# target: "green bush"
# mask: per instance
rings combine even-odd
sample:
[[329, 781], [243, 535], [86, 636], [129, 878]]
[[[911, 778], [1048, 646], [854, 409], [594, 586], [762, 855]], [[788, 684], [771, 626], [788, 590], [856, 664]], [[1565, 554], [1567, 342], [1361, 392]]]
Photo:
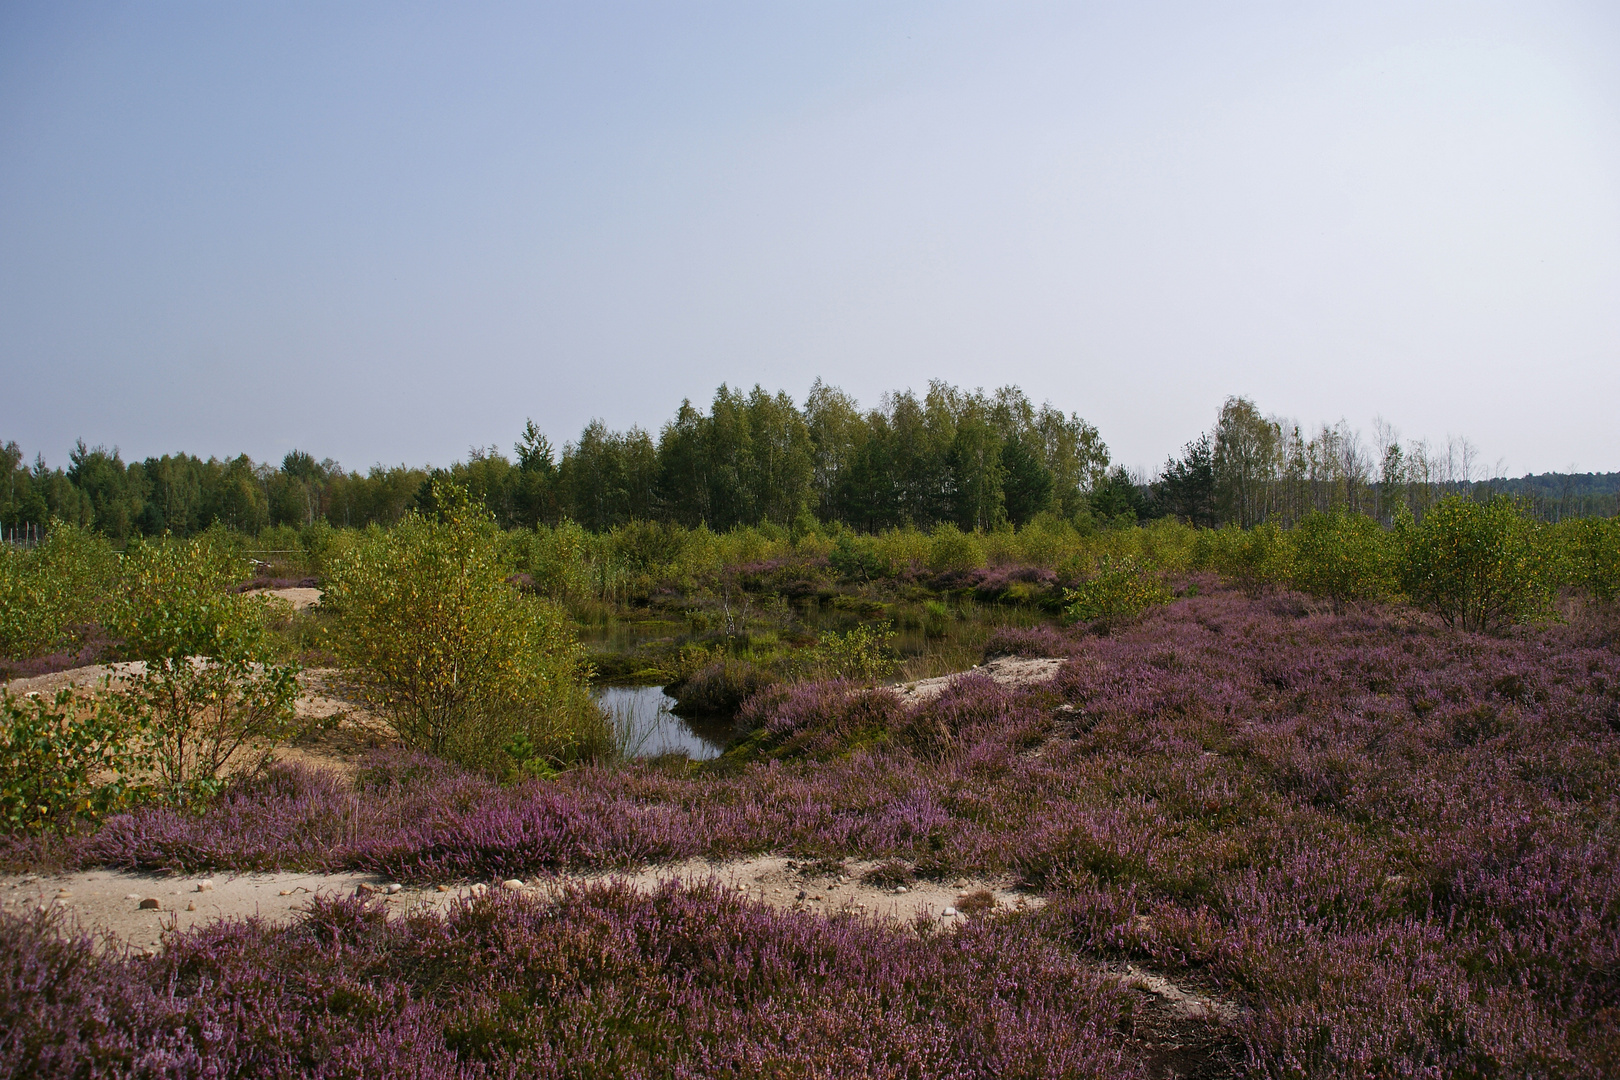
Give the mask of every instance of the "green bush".
[[207, 534], [195, 540], [134, 541], [124, 555], [122, 587], [108, 609], [108, 627], [120, 640], [124, 657], [144, 662], [144, 670], [126, 677], [114, 700], [127, 721], [143, 730], [163, 797], [182, 805], [217, 793], [228, 772], [255, 769], [293, 732], [298, 665], [276, 663], [274, 643], [267, 631], [269, 604], [264, 596], [248, 597], [227, 592], [246, 570], [242, 557]]
[[898, 665], [898, 656], [891, 644], [896, 634], [890, 623], [876, 625], [863, 623], [843, 634], [825, 632], [819, 635], [814, 662], [833, 677], [869, 682], [882, 678], [892, 673]]
[[0, 658], [24, 659], [79, 646], [102, 617], [102, 607], [113, 593], [118, 571], [116, 556], [105, 538], [65, 523], [53, 523], [43, 544], [28, 550], [0, 544]]
[[1588, 592], [1592, 598], [1601, 602], [1610, 602], [1620, 595], [1620, 519], [1587, 518], [1564, 523], [1556, 530], [1563, 556], [1565, 577], [1570, 584]]
[[1293, 588], [1330, 600], [1339, 612], [1348, 601], [1377, 601], [1396, 592], [1394, 539], [1371, 517], [1356, 512], [1311, 512], [1286, 534], [1288, 551], [1287, 574]]
[[404, 743], [462, 764], [504, 773], [516, 766], [507, 747], [527, 746], [531, 761], [558, 767], [612, 753], [612, 730], [585, 688], [591, 670], [565, 616], [551, 601], [526, 595], [508, 583], [500, 535], [489, 518], [472, 513], [440, 523], [409, 515], [390, 531], [373, 528], [330, 562], [324, 605], [335, 619], [334, 649], [374, 706], [390, 720]]
[[1208, 553], [1204, 564], [1235, 584], [1251, 597], [1258, 596], [1280, 581], [1288, 580], [1290, 547], [1284, 542], [1282, 533], [1273, 523], [1265, 522], [1247, 530], [1235, 524], [1207, 533]]
[[1065, 590], [1064, 616], [1070, 621], [1091, 621], [1106, 629], [1123, 625], [1139, 617], [1150, 607], [1169, 602], [1172, 596], [1163, 583], [1156, 567], [1145, 559], [1134, 556], [1103, 556], [1094, 574], [1074, 588]]
[[589, 564], [590, 536], [582, 527], [571, 521], [565, 521], [555, 527], [539, 526], [528, 539], [528, 548], [524, 555], [525, 568], [532, 578], [537, 592], [559, 603], [577, 602], [594, 598], [591, 569]]
[[103, 696], [80, 702], [71, 690], [61, 690], [54, 699], [17, 697], [0, 692], [0, 829], [13, 833], [63, 832], [84, 824], [91, 824], [138, 801], [146, 791], [134, 778], [148, 760], [139, 750], [138, 729]]
[[985, 556], [983, 544], [978, 534], [963, 532], [954, 525], [947, 523], [936, 526], [928, 540], [927, 568], [934, 573], [973, 570], [985, 564]]
[[1469, 630], [1490, 630], [1542, 617], [1549, 611], [1556, 580], [1550, 554], [1539, 533], [1540, 529], [1511, 499], [1500, 495], [1484, 503], [1453, 495], [1429, 509], [1420, 525], [1404, 520], [1398, 528], [1402, 550], [1400, 585], [1414, 604], [1438, 614], [1447, 625]]

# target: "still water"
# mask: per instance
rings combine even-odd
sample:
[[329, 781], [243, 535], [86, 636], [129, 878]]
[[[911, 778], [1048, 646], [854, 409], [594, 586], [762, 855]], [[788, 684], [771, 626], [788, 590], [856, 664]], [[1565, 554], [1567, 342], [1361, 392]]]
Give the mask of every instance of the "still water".
[[728, 720], [711, 721], [682, 719], [669, 711], [676, 702], [658, 686], [625, 687], [611, 686], [595, 690], [593, 697], [612, 719], [625, 753], [628, 757], [650, 757], [679, 751], [694, 760], [705, 760], [716, 757], [724, 751], [730, 739], [731, 726]]

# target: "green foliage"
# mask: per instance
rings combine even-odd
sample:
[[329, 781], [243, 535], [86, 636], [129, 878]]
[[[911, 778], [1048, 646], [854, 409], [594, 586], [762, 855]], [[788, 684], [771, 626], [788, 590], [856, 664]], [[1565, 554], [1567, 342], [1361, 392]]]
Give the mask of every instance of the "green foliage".
[[0, 831], [31, 833], [69, 830], [80, 825], [91, 824], [138, 801], [146, 792], [133, 778], [149, 759], [139, 749], [138, 729], [103, 696], [81, 701], [67, 688], [50, 701], [42, 697], [20, 698], [0, 692]]
[[935, 528], [930, 538], [927, 562], [928, 569], [936, 573], [977, 569], [986, 562], [982, 543], [976, 534], [963, 532], [954, 525], [947, 523]]
[[1138, 618], [1150, 607], [1169, 602], [1173, 597], [1163, 583], [1156, 567], [1145, 559], [1133, 556], [1114, 557], [1104, 556], [1099, 562], [1095, 573], [1075, 588], [1065, 590], [1065, 617], [1072, 621], [1093, 621], [1106, 628], [1113, 628]]
[[590, 669], [562, 611], [549, 601], [524, 594], [508, 583], [500, 536], [489, 518], [477, 513], [437, 523], [410, 514], [390, 532], [373, 528], [332, 560], [323, 605], [336, 617], [334, 644], [345, 666], [407, 744], [470, 766], [503, 772], [513, 767], [509, 749], [525, 738], [531, 764], [543, 760], [558, 767], [611, 752], [611, 731], [584, 687]]
[[863, 623], [843, 634], [825, 632], [820, 635], [816, 649], [816, 664], [835, 677], [867, 682], [883, 678], [892, 673], [898, 665], [899, 657], [891, 645], [896, 635], [891, 623], [873, 624]]
[[1252, 597], [1257, 596], [1273, 585], [1288, 579], [1291, 545], [1285, 542], [1284, 535], [1273, 523], [1265, 522], [1248, 530], [1231, 524], [1217, 531], [1206, 533], [1209, 546], [1206, 565], [1237, 585]]
[[249, 655], [261, 647], [265, 638], [262, 617], [264, 600], [231, 594], [229, 589], [246, 576], [247, 566], [218, 532], [191, 540], [136, 540], [125, 550], [119, 587], [106, 612], [108, 628], [122, 641], [121, 652], [127, 659], [150, 660], [196, 656]]
[[1351, 511], [1311, 512], [1286, 534], [1289, 548], [1288, 575], [1292, 586], [1312, 595], [1330, 599], [1339, 611], [1347, 601], [1376, 601], [1392, 595], [1396, 589], [1394, 538], [1369, 516]]
[[1513, 500], [1501, 495], [1483, 503], [1456, 496], [1441, 500], [1418, 525], [1404, 519], [1398, 527], [1404, 555], [1400, 576], [1402, 588], [1414, 603], [1439, 615], [1447, 625], [1469, 630], [1490, 630], [1539, 618], [1548, 612], [1556, 579], [1547, 546], [1541, 542], [1540, 529]]
[[1564, 557], [1564, 572], [1569, 583], [1588, 592], [1592, 598], [1601, 602], [1610, 602], [1620, 595], [1620, 518], [1588, 518], [1565, 523], [1557, 527], [1555, 533]]
[[590, 564], [591, 536], [578, 524], [566, 520], [554, 527], [539, 526], [530, 538], [524, 561], [538, 593], [560, 603], [582, 600], [594, 596], [593, 581]]
[[117, 559], [106, 540], [81, 528], [58, 522], [52, 525], [43, 544], [28, 550], [0, 544], [0, 658], [22, 659], [78, 646], [89, 629], [100, 620], [103, 605], [114, 590], [117, 573]]
[[207, 534], [195, 540], [134, 541], [124, 556], [122, 587], [108, 609], [108, 629], [120, 639], [124, 656], [144, 662], [144, 670], [129, 674], [113, 699], [127, 721], [143, 730], [163, 797], [182, 805], [210, 797], [220, 789], [228, 772], [261, 767], [274, 747], [293, 732], [298, 667], [275, 662], [274, 645], [266, 629], [268, 602], [262, 597], [247, 597], [226, 591], [243, 575], [244, 562], [219, 535]]

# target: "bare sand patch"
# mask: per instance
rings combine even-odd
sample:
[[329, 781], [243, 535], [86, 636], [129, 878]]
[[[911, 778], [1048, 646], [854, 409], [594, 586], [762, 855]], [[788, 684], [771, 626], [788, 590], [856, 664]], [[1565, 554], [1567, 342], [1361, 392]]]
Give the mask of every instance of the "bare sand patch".
[[959, 898], [984, 890], [994, 899], [990, 910], [1010, 911], [1041, 906], [1043, 898], [1013, 890], [1011, 881], [961, 877], [948, 882], [917, 881], [894, 889], [866, 883], [860, 879], [876, 862], [849, 860], [839, 872], [805, 865], [783, 856], [768, 855], [718, 862], [698, 859], [625, 871], [573, 872], [537, 876], [520, 881], [404, 886], [370, 874], [281, 872], [157, 875], [108, 870], [0, 876], [0, 911], [21, 916], [42, 908], [58, 909], [70, 927], [104, 938], [109, 947], [128, 946], [138, 951], [160, 949], [164, 930], [187, 930], [219, 920], [255, 917], [278, 923], [296, 918], [313, 896], [368, 895], [392, 911], [445, 910], [452, 902], [489, 889], [509, 889], [544, 898], [569, 885], [620, 883], [648, 892], [667, 882], [714, 886], [739, 897], [778, 909], [830, 915], [844, 913], [914, 925], [920, 919], [934, 920], [946, 930], [967, 918], [955, 908]]
[[1017, 687], [1038, 685], [1051, 680], [1065, 661], [1061, 658], [1025, 658], [1008, 656], [999, 657], [964, 671], [897, 685], [894, 689], [905, 705], [921, 704], [937, 698], [956, 680], [971, 675], [983, 675], [1002, 686]]
[[241, 595], [248, 596], [266, 596], [283, 601], [290, 605], [293, 611], [300, 611], [320, 604], [322, 596], [322, 589], [310, 587], [290, 587], [286, 588], [266, 588], [245, 590]]

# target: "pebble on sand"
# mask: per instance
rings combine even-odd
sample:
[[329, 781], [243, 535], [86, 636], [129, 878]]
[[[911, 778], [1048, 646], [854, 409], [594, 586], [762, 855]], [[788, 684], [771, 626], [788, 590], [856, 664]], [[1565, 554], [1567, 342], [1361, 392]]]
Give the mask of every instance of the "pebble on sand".
[[140, 901], [138, 907], [144, 910], [155, 910], [160, 909], [161, 905], [160, 900], [154, 897], [148, 897]]

